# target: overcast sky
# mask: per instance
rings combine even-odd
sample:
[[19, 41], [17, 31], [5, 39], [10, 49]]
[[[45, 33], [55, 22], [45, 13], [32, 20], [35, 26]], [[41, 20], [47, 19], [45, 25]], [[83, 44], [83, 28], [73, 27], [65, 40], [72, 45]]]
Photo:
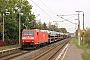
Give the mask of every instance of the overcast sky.
[[[90, 17], [90, 1], [88, 0], [28, 0], [33, 7], [32, 10], [33, 13], [37, 16], [37, 14], [39, 14], [41, 15], [36, 18], [36, 20], [41, 20], [43, 22], [47, 22], [45, 23], [52, 22], [52, 24], [56, 23], [52, 21], [60, 21], [64, 20], [56, 15], [69, 15], [71, 16], [63, 16], [64, 19], [68, 19], [70, 21], [74, 23], [78, 23], [79, 22], [74, 19], [78, 19], [78, 15], [70, 15], [71, 14], [78, 14], [78, 13], [74, 11], [83, 11], [85, 15], [84, 19], [85, 17], [84, 21], [85, 19], [85, 29], [86, 27], [90, 28], [90, 21], [89, 23]], [[57, 27], [61, 27], [62, 29], [62, 27], [67, 29], [67, 31], [71, 32], [75, 32], [75, 24], [70, 23], [70, 22], [65, 21], [63, 22], [58, 22], [59, 26]], [[81, 23], [80, 27], [82, 30], [82, 22], [83, 24], [82, 19], [82, 12], [80, 12], [80, 23]]]

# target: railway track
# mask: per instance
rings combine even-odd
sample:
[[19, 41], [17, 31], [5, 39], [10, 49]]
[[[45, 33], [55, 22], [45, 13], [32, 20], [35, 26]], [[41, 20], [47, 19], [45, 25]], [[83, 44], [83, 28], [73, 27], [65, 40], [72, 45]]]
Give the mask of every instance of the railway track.
[[10, 60], [11, 59], [19, 56], [27, 53], [31, 51], [18, 50], [19, 51], [13, 51], [14, 53], [9, 54], [0, 58], [0, 60]]
[[[45, 60], [49, 59], [53, 59], [52, 58], [63, 46], [64, 45], [67, 43], [69, 39], [68, 40], [66, 39], [52, 44], [50, 44], [35, 50], [21, 50], [18, 52], [4, 57], [0, 58], [0, 60], [11, 60], [9, 59], [14, 60], [41, 60], [44, 59], [42, 60], [46, 59]], [[66, 42], [65, 43], [65, 41], [66, 41]]]
[[68, 41], [69, 40], [64, 40], [64, 41], [58, 44], [51, 49], [50, 49], [42, 54], [33, 59], [34, 60], [51, 60], [53, 56], [55, 56], [58, 51], [62, 48], [64, 47], [62, 46], [66, 46], [65, 45]]
[[[63, 46], [67, 43], [69, 43], [67, 42], [71, 39], [64, 39], [66, 40], [59, 41], [57, 42], [46, 46], [36, 50], [28, 53], [29, 54], [22, 55], [11, 60], [47, 60], [50, 59], [48, 60], [52, 59], [53, 56], [61, 49], [62, 49]], [[66, 42], [65, 43], [65, 41], [66, 41]]]
[[7, 53], [5, 52], [10, 52], [14, 50], [17, 50], [21, 47], [15, 47], [17, 48], [13, 48], [0, 51], [0, 54]]

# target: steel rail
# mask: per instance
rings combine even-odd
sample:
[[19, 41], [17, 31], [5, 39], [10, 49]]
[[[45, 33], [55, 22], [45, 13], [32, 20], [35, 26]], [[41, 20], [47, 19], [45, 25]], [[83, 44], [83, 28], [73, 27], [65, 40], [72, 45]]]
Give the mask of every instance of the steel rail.
[[[58, 44], [58, 45], [55, 46], [56, 46], [41, 54], [42, 54], [36, 57], [33, 60], [37, 60], [39, 59], [51, 51], [57, 48], [58, 46], [60, 47], [57, 52], [61, 49], [61, 47], [63, 47], [63, 45], [65, 45], [66, 42], [64, 41], [64, 44], [63, 44], [63, 42]], [[47, 60], [51, 59], [56, 54], [56, 52], [52, 54], [49, 58], [47, 58]], [[62, 46], [60, 47], [60, 44], [63, 44]]]
[[67, 42], [68, 44], [68, 39], [57, 51], [50, 56], [47, 60], [53, 59], [51, 58], [54, 57], [60, 50], [61, 49], [66, 45]]

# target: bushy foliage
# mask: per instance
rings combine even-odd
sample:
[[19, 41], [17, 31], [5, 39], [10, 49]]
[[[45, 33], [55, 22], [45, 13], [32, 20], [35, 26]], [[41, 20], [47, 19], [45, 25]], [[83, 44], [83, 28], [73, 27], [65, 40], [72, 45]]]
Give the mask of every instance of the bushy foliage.
[[[21, 16], [21, 20], [20, 18], [21, 22], [20, 21], [21, 24], [21, 33], [24, 28], [25, 30], [25, 26], [23, 25], [29, 26], [27, 28], [31, 29], [29, 28], [33, 26], [31, 22], [31, 24], [28, 22], [30, 22], [35, 19], [35, 15], [31, 13], [32, 11], [31, 12], [32, 7], [33, 6], [29, 4], [28, 0], [0, 0], [0, 16], [1, 14], [0, 18], [0, 22], [1, 23], [3, 22], [2, 19], [2, 17], [3, 19], [2, 14], [4, 14], [4, 30], [5, 36], [4, 35], [6, 42], [7, 40], [9, 44], [14, 44], [12, 43], [14, 40], [18, 41], [19, 31], [18, 32], [19, 28], [19, 16]], [[1, 33], [3, 28], [1, 28], [1, 24], [0, 23], [0, 25], [0, 31]], [[0, 39], [2, 39], [2, 34], [0, 34]], [[6, 12], [9, 12], [11, 14], [6, 14]], [[23, 15], [20, 14], [23, 13]]]
[[84, 34], [85, 39], [84, 40], [86, 44], [90, 45], [90, 28], [86, 28], [86, 32]]

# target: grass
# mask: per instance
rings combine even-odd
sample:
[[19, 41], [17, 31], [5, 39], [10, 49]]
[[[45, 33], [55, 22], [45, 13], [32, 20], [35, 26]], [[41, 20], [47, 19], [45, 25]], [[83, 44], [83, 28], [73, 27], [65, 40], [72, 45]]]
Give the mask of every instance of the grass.
[[21, 45], [18, 44], [14, 45], [6, 46], [0, 47], [0, 50], [11, 49], [9, 48], [19, 47]]
[[73, 42], [79, 49], [83, 49], [84, 51], [82, 54], [82, 56], [83, 60], [90, 60], [90, 53], [87, 52], [87, 50], [90, 50], [87, 46], [88, 45], [84, 45], [84, 47], [81, 42], [81, 45], [78, 45], [78, 40], [74, 38], [73, 37]]
[[83, 46], [81, 42], [79, 46], [78, 44], [78, 40], [74, 38], [73, 39], [73, 43], [79, 48], [85, 50], [87, 49], [87, 46], [85, 45]]
[[83, 60], [90, 60], [90, 53], [85, 52], [82, 54]]

